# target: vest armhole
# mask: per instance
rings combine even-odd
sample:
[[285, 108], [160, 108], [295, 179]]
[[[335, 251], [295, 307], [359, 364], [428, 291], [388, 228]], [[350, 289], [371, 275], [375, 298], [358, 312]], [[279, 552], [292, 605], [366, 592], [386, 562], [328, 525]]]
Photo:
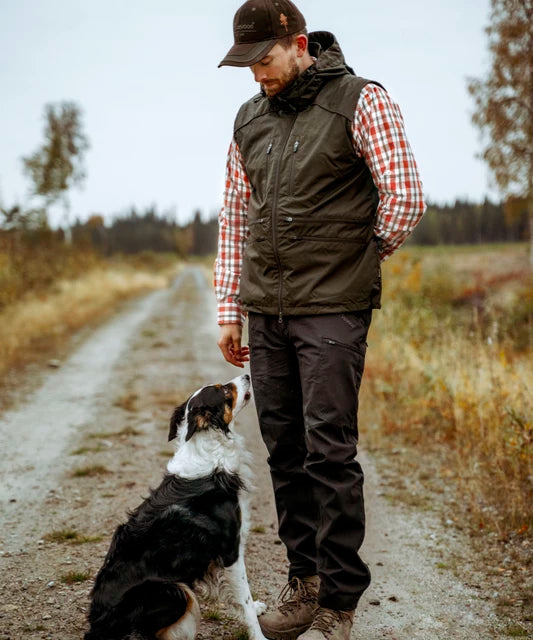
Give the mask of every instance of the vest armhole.
[[357, 106], [362, 89], [368, 84], [374, 84], [384, 88], [380, 83], [375, 81], [356, 76], [349, 76], [350, 80], [347, 86], [334, 87], [324, 95], [323, 91], [317, 97], [314, 103], [324, 109], [333, 113], [343, 116], [348, 120], [353, 121], [354, 112]]

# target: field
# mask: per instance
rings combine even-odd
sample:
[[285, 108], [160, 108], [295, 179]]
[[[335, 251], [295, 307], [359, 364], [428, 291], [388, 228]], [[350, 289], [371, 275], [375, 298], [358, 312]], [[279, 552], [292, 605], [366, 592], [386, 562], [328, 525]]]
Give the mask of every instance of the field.
[[524, 244], [457, 248], [405, 248], [384, 264], [384, 308], [375, 313], [369, 339], [360, 419], [365, 444], [388, 459], [396, 458], [402, 471], [398, 495], [408, 500], [417, 500], [408, 484], [414, 480], [440, 493], [453, 487], [447, 516], [450, 520], [475, 532], [491, 532], [503, 540], [528, 537], [533, 523], [533, 470], [531, 465], [533, 440], [533, 277], [527, 266], [527, 249]]
[[90, 248], [69, 245], [52, 232], [43, 231], [23, 235], [0, 233], [0, 378], [20, 365], [33, 360], [40, 360], [59, 347], [79, 329], [99, 322], [113, 312], [122, 301], [153, 289], [165, 287], [180, 267], [173, 255], [148, 253], [104, 259]]

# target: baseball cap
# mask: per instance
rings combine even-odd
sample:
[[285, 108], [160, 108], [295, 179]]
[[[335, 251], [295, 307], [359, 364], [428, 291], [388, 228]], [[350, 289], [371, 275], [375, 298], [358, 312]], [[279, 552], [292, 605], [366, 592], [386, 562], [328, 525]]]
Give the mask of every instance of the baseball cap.
[[258, 62], [267, 55], [278, 40], [288, 35], [295, 34], [305, 29], [306, 25], [304, 17], [295, 5], [289, 0], [248, 0], [236, 12], [233, 23], [234, 44], [218, 66], [225, 65], [243, 67], [250, 66]]

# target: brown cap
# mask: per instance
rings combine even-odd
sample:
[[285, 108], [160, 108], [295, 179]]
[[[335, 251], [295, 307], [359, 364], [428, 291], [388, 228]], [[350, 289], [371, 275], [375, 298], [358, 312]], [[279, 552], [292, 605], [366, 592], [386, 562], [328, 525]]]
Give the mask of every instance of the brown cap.
[[295, 5], [289, 0], [248, 0], [236, 12], [233, 23], [234, 44], [224, 59], [220, 62], [219, 67], [225, 65], [243, 67], [250, 66], [258, 62], [267, 55], [278, 40], [288, 35], [295, 34], [305, 29], [306, 25], [304, 17]]

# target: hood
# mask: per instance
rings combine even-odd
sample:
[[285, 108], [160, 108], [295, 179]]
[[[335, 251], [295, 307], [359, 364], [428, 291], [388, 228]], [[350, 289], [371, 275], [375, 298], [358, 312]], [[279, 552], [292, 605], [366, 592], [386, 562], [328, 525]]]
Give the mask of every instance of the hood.
[[327, 81], [336, 77], [347, 74], [355, 75], [353, 69], [346, 64], [341, 48], [333, 34], [325, 31], [317, 31], [309, 34], [309, 53], [317, 60], [306, 70], [288, 87], [282, 92], [268, 99], [276, 110], [289, 111], [301, 111], [311, 103]]

